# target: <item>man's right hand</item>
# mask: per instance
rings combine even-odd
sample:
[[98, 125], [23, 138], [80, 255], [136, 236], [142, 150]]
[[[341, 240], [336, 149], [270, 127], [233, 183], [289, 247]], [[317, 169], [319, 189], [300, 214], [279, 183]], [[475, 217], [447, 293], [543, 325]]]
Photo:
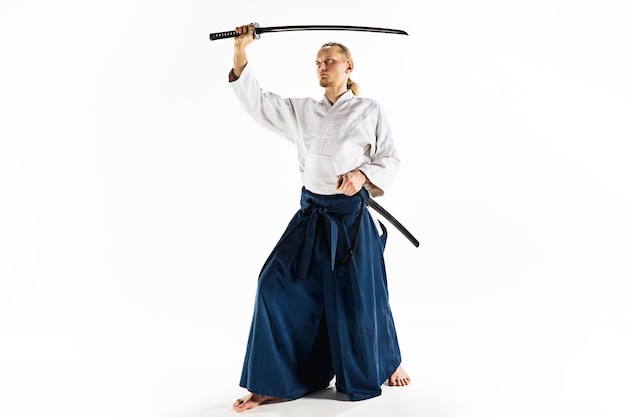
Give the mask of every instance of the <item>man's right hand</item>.
[[254, 31], [254, 23], [249, 23], [251, 24], [236, 27], [235, 31], [240, 35], [234, 38], [236, 48], [244, 48], [246, 47], [255, 40]]
[[[233, 67], [232, 71], [233, 79], [237, 79], [241, 74], [248, 61], [247, 59], [246, 48], [248, 45], [256, 40], [254, 34], [254, 23], [247, 24], [249, 25], [235, 27], [235, 31], [240, 35], [234, 38], [234, 44]], [[229, 75], [229, 80], [232, 80]]]

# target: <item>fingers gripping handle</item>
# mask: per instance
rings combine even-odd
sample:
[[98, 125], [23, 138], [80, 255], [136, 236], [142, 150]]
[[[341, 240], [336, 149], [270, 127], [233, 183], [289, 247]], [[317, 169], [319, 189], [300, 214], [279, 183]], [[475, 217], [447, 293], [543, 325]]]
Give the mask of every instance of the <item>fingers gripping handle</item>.
[[[234, 31], [227, 31], [223, 32], [211, 33], [208, 38], [212, 41], [221, 39], [232, 38], [239, 36], [237, 32], [233, 30]], [[255, 27], [253, 34], [256, 40], [260, 39], [260, 35], [259, 24], [255, 22], [254, 25], [254, 29]]]

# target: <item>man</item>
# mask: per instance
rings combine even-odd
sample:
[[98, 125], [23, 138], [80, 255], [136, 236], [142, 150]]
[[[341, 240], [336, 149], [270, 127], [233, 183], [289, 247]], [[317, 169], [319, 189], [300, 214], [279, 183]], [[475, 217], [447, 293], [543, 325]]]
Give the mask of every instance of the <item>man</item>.
[[254, 313], [240, 383], [250, 393], [233, 404], [233, 410], [240, 412], [265, 403], [299, 398], [311, 392], [326, 388], [335, 377], [337, 391], [346, 394], [351, 401], [362, 400], [381, 395], [381, 385], [387, 380], [391, 386], [407, 386], [411, 380], [400, 365], [401, 357], [389, 303], [383, 255], [387, 232], [381, 223], [381, 236], [365, 204], [368, 197], [381, 196], [392, 182], [400, 163], [388, 125], [381, 107], [373, 100], [354, 96], [358, 86], [349, 78], [354, 66], [350, 51], [343, 45], [331, 42], [321, 47], [316, 58], [317, 74], [324, 93], [322, 100], [307, 98], [284, 98], [261, 89], [248, 62], [246, 48], [254, 41], [253, 30], [254, 24], [236, 27], [237, 36], [234, 41], [234, 60], [229, 80], [245, 111], [259, 123], [295, 144], [297, 148], [302, 182], [301, 209], [296, 213], [263, 267], [259, 277]]

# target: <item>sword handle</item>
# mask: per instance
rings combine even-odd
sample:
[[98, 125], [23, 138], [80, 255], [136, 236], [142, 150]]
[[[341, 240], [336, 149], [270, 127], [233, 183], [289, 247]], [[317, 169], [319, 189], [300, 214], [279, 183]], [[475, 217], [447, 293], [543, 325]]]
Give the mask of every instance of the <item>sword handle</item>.
[[[221, 39], [232, 38], [239, 36], [237, 32], [233, 30], [234, 31], [228, 31], [212, 33], [209, 35], [209, 39], [212, 41]], [[258, 23], [254, 22], [254, 28], [253, 35], [257, 40], [260, 39], [260, 35], [261, 31]]]
[[209, 37], [211, 41], [228, 38], [233, 38], [238, 36], [237, 32], [233, 30], [234, 31], [229, 31], [213, 33], [210, 34]]

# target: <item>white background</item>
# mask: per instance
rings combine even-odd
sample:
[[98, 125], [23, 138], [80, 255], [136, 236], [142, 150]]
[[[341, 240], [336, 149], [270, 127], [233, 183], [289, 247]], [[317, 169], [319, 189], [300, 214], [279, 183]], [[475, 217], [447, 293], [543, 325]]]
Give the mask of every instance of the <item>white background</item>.
[[258, 271], [298, 204], [300, 187], [294, 148], [244, 116], [226, 81], [232, 62], [232, 40], [208, 41], [208, 35], [256, 20], [263, 26], [322, 24], [378, 26], [408, 30], [409, 36], [352, 32], [267, 33], [249, 48], [249, 58], [264, 87], [287, 96], [321, 96], [313, 64], [318, 47], [328, 40], [340, 41], [351, 47], [356, 63], [353, 79], [361, 84], [363, 95], [378, 99], [386, 108], [403, 164], [393, 188], [380, 201], [422, 241], [417, 250], [391, 226], [387, 254], [390, 293], [406, 368], [414, 383], [404, 390], [387, 388], [380, 398], [360, 403], [308, 400], [262, 407], [249, 413], [264, 415], [321, 415], [502, 416], [625, 416], [626, 379], [625, 235], [626, 66], [624, 16], [616, 1], [446, 1], [410, 3], [397, 1], [290, 2], [284, 1], [61, 1], [56, 2], [3, 0], [0, 10], [0, 415], [4, 416], [231, 416], [230, 403], [245, 392], [238, 385]]

